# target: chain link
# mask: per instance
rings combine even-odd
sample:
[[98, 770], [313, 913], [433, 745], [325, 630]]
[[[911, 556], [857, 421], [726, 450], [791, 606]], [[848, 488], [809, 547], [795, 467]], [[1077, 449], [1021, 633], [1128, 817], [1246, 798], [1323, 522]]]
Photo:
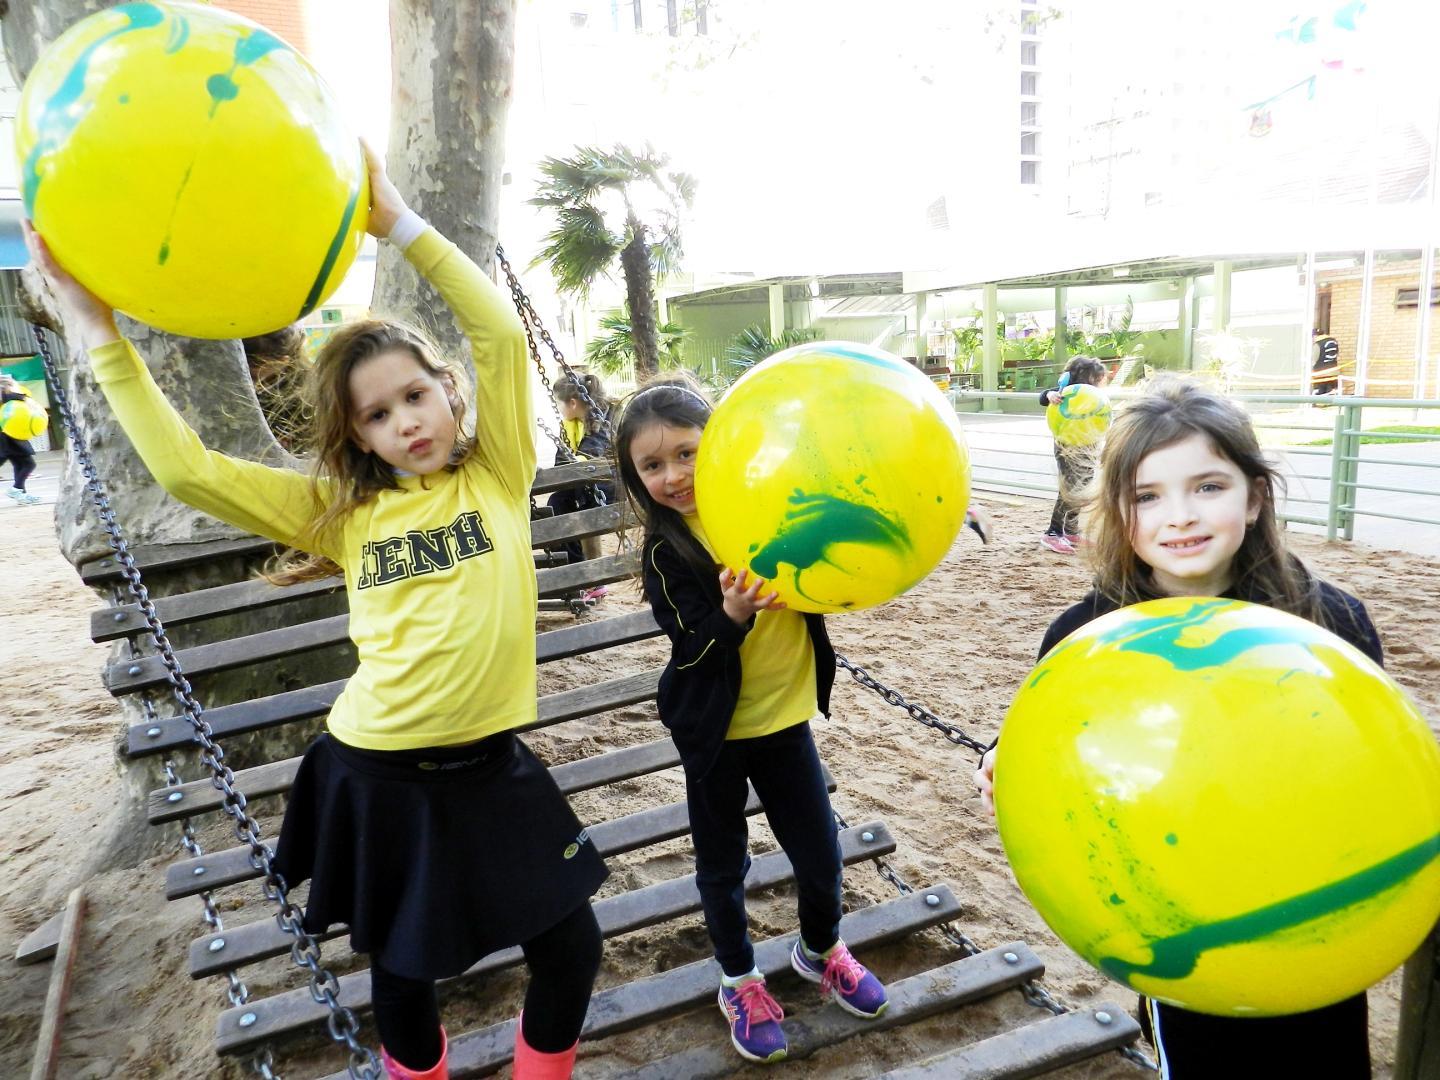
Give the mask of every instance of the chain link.
[[[381, 1080], [381, 1067], [374, 1053], [357, 1040], [359, 1025], [352, 1011], [339, 1003], [334, 993], [318, 994], [317, 985], [337, 986], [333, 975], [318, 965], [319, 947], [300, 924], [283, 878], [273, 867], [271, 854], [260, 838], [259, 824], [247, 813], [245, 796], [234, 786], [234, 774], [224, 763], [224, 754], [183, 671], [116, 518], [61, 381], [58, 366], [43, 330], [33, 328], [52, 397], [59, 410], [76, 460], [85, 475], [85, 485], [132, 596], [137, 601], [166, 672], [166, 680], [192, 728], [192, 739], [201, 749], [200, 760], [209, 769], [213, 786], [223, 794], [222, 810], [235, 821], [235, 834], [251, 848], [251, 864], [264, 874], [263, 893], [280, 907], [280, 925], [314, 950], [300, 964], [311, 973], [311, 994], [330, 1008], [329, 1027], [331, 1037], [349, 1051], [348, 1073], [359, 1080]], [[230, 998], [238, 1005], [249, 999], [248, 988], [231, 972]], [[201, 852], [188, 821], [181, 833], [186, 851]], [[207, 892], [203, 899], [207, 924], [220, 926], [220, 919]], [[260, 1075], [274, 1075], [265, 1053], [254, 1059]], [[180, 783], [172, 761], [166, 761], [167, 785]], [[154, 716], [153, 704], [142, 698], [148, 718]], [[288, 924], [282, 917], [292, 915]]]
[[976, 751], [983, 755], [989, 748], [988, 744], [982, 743], [955, 726], [948, 724], [925, 706], [908, 701], [903, 695], [874, 678], [862, 667], [837, 654], [836, 660], [837, 666], [849, 672], [854, 681], [878, 694], [886, 702], [904, 710], [915, 720], [925, 726], [941, 733], [951, 742]]

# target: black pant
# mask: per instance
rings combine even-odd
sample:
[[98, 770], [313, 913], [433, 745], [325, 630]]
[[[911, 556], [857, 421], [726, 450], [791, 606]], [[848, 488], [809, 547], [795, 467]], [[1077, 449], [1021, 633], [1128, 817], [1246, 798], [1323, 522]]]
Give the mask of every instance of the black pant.
[[1361, 994], [1333, 1005], [1308, 1012], [1275, 1017], [1251, 1018], [1211, 1016], [1141, 998], [1141, 1024], [1159, 1057], [1164, 1080], [1213, 1080], [1218, 1077], [1268, 1077], [1323, 1078], [1327, 1080], [1367, 1080], [1371, 1075], [1366, 994]]
[[7, 460], [13, 465], [14, 473], [14, 488], [20, 491], [25, 491], [25, 483], [36, 467], [36, 463], [33, 453], [28, 453], [12, 447], [0, 454], [0, 464]]
[[820, 762], [808, 722], [759, 738], [726, 741], [713, 770], [698, 782], [687, 776], [687, 801], [696, 856], [697, 880], [707, 929], [723, 973], [734, 978], [752, 970], [755, 962], [745, 911], [744, 879], [750, 867], [747, 822], [743, 809], [747, 798], [747, 778], [755, 788], [775, 836], [794, 867], [799, 895], [799, 919], [802, 938], [811, 951], [826, 951], [837, 942], [842, 911], [841, 894], [842, 867], [837, 832]]
[[[615, 499], [614, 485], [606, 483], [559, 490], [552, 494], [547, 504], [557, 516], [613, 503]], [[585, 560], [580, 540], [574, 540], [551, 546], [551, 550], [565, 551], [570, 564]]]
[[[521, 945], [531, 975], [524, 1002], [523, 1034], [527, 1045], [546, 1054], [569, 1049], [578, 1039], [601, 958], [603, 938], [588, 900], [550, 929]], [[371, 970], [373, 1010], [382, 1045], [396, 1061], [410, 1069], [422, 1072], [435, 1066], [441, 1053], [439, 1009], [435, 982], [401, 977], [373, 962]]]
[[1093, 475], [1092, 460], [1088, 448], [1068, 448], [1056, 443], [1054, 449], [1059, 477], [1059, 488], [1047, 534], [1052, 535], [1073, 535], [1079, 532], [1079, 506], [1075, 499]]

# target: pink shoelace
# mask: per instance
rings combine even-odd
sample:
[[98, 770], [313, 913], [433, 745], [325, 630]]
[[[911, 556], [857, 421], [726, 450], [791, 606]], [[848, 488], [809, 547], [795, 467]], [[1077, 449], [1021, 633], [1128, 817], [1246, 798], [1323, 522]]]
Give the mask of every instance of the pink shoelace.
[[748, 1036], [753, 1022], [780, 1021], [784, 1019], [783, 1009], [769, 993], [763, 980], [756, 979], [744, 983], [736, 988], [736, 1000], [744, 1017], [745, 1027], [744, 1035]]
[[840, 993], [847, 995], [857, 990], [866, 970], [850, 953], [847, 947], [842, 944], [835, 948], [826, 960], [822, 975], [821, 990], [822, 994], [829, 994], [838, 989]]

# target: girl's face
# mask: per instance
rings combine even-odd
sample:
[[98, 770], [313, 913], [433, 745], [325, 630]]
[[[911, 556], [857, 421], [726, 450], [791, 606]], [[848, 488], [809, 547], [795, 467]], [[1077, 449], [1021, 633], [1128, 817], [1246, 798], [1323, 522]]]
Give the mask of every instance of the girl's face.
[[656, 503], [687, 516], [696, 513], [694, 489], [695, 460], [702, 432], [699, 428], [689, 426], [677, 427], [654, 421], [637, 431], [631, 440], [629, 450], [632, 463], [647, 492]]
[[455, 444], [457, 427], [454, 411], [457, 400], [455, 388], [448, 376], [433, 374], [410, 352], [392, 348], [356, 364], [348, 378], [352, 406], [351, 435], [362, 451], [376, 454], [394, 469], [419, 475], [434, 473], [448, 464]]
[[584, 420], [588, 411], [582, 398], [563, 399], [558, 402], [561, 415], [564, 421]]
[[1232, 562], [1260, 511], [1263, 494], [1232, 461], [1218, 454], [1208, 438], [1196, 433], [1175, 444], [1152, 451], [1141, 461], [1135, 477], [1134, 505], [1131, 509], [1131, 542], [1137, 556], [1152, 569], [1155, 587], [1165, 595], [1219, 596], [1233, 584]]

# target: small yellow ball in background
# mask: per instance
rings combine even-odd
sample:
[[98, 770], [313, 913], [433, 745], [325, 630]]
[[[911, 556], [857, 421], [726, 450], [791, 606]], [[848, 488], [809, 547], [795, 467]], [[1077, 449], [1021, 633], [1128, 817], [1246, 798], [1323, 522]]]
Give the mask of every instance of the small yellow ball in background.
[[1369, 659], [1326, 629], [1269, 607], [1213, 598], [1175, 598], [1148, 602], [1105, 615], [1065, 638], [1029, 674], [1005, 718], [995, 774], [998, 826], [1018, 883], [1057, 935], [1090, 963], [1139, 992], [1196, 1011], [1229, 1015], [1275, 1015], [1318, 1008], [1360, 992], [1392, 971], [1421, 943], [1440, 914], [1440, 751], [1430, 730], [1403, 692]]
[[1094, 445], [1102, 439], [1110, 426], [1112, 411], [1108, 397], [1103, 390], [1090, 384], [1076, 383], [1063, 388], [1058, 402], [1052, 402], [1046, 409], [1047, 423], [1057, 442], [1064, 446], [1081, 447]]
[[852, 611], [882, 603], [915, 586], [942, 560], [963, 523], [969, 495], [969, 457], [953, 408], [925, 375], [896, 356], [848, 342], [817, 342], [794, 347], [763, 361], [734, 384], [707, 423], [696, 466], [696, 504], [705, 532], [723, 564], [765, 578], [789, 607], [806, 612]]
[[27, 397], [23, 399], [7, 401], [0, 405], [0, 431], [12, 438], [23, 441], [38, 437], [48, 429], [48, 415], [44, 407]]
[[253, 336], [290, 324], [319, 305], [343, 279], [363, 240], [368, 211], [368, 178], [361, 149], [320, 77], [299, 53], [257, 24], [219, 8], [185, 3], [139, 2], [110, 8], [81, 20], [56, 39], [39, 59], [25, 84], [15, 124], [25, 210], [62, 264], [107, 303], [153, 327], [205, 339]]

